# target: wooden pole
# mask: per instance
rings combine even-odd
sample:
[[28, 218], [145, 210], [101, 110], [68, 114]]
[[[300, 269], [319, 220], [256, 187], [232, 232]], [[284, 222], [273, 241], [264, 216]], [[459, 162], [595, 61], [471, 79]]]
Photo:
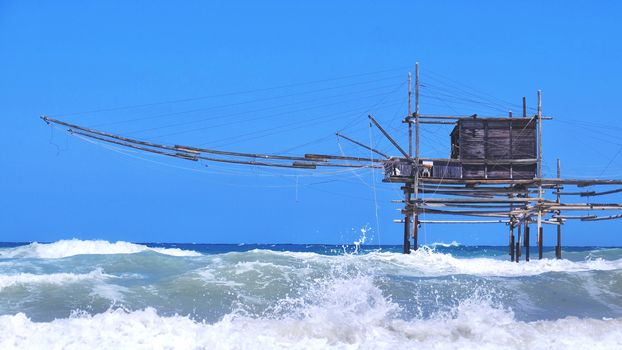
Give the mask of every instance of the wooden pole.
[[410, 254], [410, 227], [412, 214], [409, 211], [409, 205], [411, 197], [411, 190], [410, 186], [406, 186], [404, 190], [406, 203], [406, 213], [404, 221], [403, 254]]
[[411, 72], [408, 72], [408, 105], [407, 116], [406, 120], [408, 124], [408, 130], [409, 150], [409, 154], [412, 158], [413, 153], [412, 136], [412, 124], [411, 120], [412, 114], [412, 76]]
[[509, 249], [510, 261], [514, 261], [514, 255], [515, 257], [514, 250], [515, 239], [514, 234], [514, 227], [513, 223], [510, 223], [510, 230], [509, 245]]
[[542, 119], [541, 96], [542, 98], [541, 90], [538, 90], [537, 99], [537, 119], [538, 124], [537, 129], [538, 154], [537, 157], [538, 161], [537, 164], [538, 178], [541, 179], [542, 177]]
[[[537, 165], [538, 169], [538, 178], [541, 179], [542, 177], [542, 118], [541, 95], [541, 90], [538, 90], [537, 99], [537, 114], [538, 124], [537, 128], [538, 151], [538, 161]], [[537, 228], [537, 233], [538, 255], [539, 259], [542, 259], [543, 238], [542, 215], [542, 188], [541, 183], [538, 187], [538, 205]]]
[[543, 228], [544, 227], [540, 226], [538, 232], [538, 258], [541, 259], [543, 258]]
[[418, 251], [418, 234], [419, 224], [418, 215], [416, 214], [414, 214], [413, 219], [413, 233], [412, 231], [413, 244], [412, 249], [416, 251], [417, 249]]
[[556, 259], [561, 259], [561, 219], [558, 219], [559, 223], [559, 225], [557, 225], [557, 235], [556, 254]]
[[403, 249], [403, 253], [406, 254], [410, 254], [410, 231], [411, 217], [410, 215], [406, 215], [404, 221], [404, 234]]
[[530, 232], [529, 221], [525, 221], [524, 237], [525, 257], [525, 261], [530, 261]]
[[[539, 259], [542, 259], [543, 232], [542, 221], [542, 208], [540, 205], [540, 199], [538, 202], [537, 229], [537, 237], [538, 253]], [[541, 197], [542, 191], [540, 185], [539, 190], [539, 197]]]
[[412, 233], [413, 243], [413, 250], [418, 250], [418, 230], [419, 226], [418, 213], [419, 200], [418, 202], [419, 186], [419, 174], [418, 163], [414, 167], [415, 172], [414, 181], [414, 191], [415, 199], [414, 204], [413, 229]]
[[373, 123], [381, 132], [396, 148], [403, 155], [408, 159], [412, 159], [409, 154], [404, 151], [399, 145], [382, 127], [371, 115], [368, 115], [368, 117]]
[[523, 227], [523, 225], [522, 221], [519, 221], [518, 224], [518, 233], [516, 236], [516, 246], [514, 250], [517, 252], [513, 253], [516, 255], [516, 262], [518, 262], [520, 261], [521, 251], [520, 247], [521, 239], [521, 235]]
[[420, 154], [420, 142], [419, 119], [419, 65], [417, 61], [415, 68], [415, 114], [416, 134], [415, 157], [417, 161], [416, 163], [418, 166], [418, 161]]
[[[556, 254], [556, 259], [561, 259], [561, 229], [562, 219], [558, 218], [559, 225], [557, 225], [557, 231], [556, 250], [555, 248]], [[560, 179], [561, 177], [561, 167], [560, 160], [558, 157], [557, 162], [557, 178]], [[560, 194], [561, 186], [557, 184], [557, 203], [560, 204]], [[561, 211], [559, 209], [556, 213], [558, 217], [561, 215]]]
[[420, 146], [420, 140], [419, 107], [419, 65], [417, 61], [415, 68], [415, 131], [416, 135], [415, 150], [415, 162], [414, 169], [415, 173], [414, 180], [414, 192], [415, 198], [413, 222], [413, 230], [412, 234], [413, 242], [413, 250], [418, 250], [418, 231], [419, 227], [418, 210], [419, 178], [419, 168]]

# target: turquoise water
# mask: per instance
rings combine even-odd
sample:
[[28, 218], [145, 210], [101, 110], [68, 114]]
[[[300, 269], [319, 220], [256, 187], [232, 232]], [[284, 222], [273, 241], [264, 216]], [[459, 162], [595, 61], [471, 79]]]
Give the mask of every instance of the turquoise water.
[[562, 260], [555, 260], [552, 249], [545, 249], [545, 259], [518, 263], [510, 262], [506, 247], [472, 247], [455, 244], [426, 246], [410, 255], [402, 255], [400, 246], [143, 244], [121, 242], [67, 240], [49, 243], [0, 244], [0, 348], [173, 348], [190, 349], [213, 348], [385, 348], [408, 345], [442, 348], [622, 348], [622, 249], [590, 247], [564, 249]]

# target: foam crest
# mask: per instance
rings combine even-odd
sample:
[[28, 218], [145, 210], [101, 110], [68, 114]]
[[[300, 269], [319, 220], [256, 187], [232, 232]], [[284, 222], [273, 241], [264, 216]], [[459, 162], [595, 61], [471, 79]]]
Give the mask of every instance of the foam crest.
[[471, 258], [457, 258], [448, 253], [442, 253], [424, 246], [408, 255], [400, 253], [374, 251], [363, 254], [326, 255], [310, 252], [273, 251], [256, 249], [245, 253], [234, 253], [238, 254], [250, 254], [261, 256], [265, 258], [276, 257], [286, 257], [304, 263], [331, 265], [348, 264], [380, 272], [398, 273], [411, 276], [440, 276], [460, 274], [480, 276], [494, 276], [505, 277], [532, 276], [550, 272], [610, 271], [622, 269], [622, 259], [612, 260], [607, 260], [600, 258], [591, 258], [581, 261], [572, 261], [564, 259], [533, 259], [528, 263], [522, 262], [518, 263], [503, 259], [479, 257]]
[[85, 281], [101, 281], [114, 276], [103, 273], [101, 269], [97, 269], [85, 274], [65, 273], [39, 274], [22, 273], [7, 275], [0, 275], [0, 291], [6, 288], [18, 285], [39, 284], [51, 284], [60, 285], [69, 283], [73, 283]]
[[51, 243], [42, 243], [34, 242], [28, 245], [0, 250], [0, 258], [39, 258], [48, 259], [61, 258], [78, 255], [89, 254], [132, 254], [147, 251], [151, 251], [166, 255], [179, 256], [200, 256], [201, 254], [197, 252], [189, 250], [184, 250], [177, 248], [154, 248], [143, 245], [121, 241], [114, 242], [114, 243], [102, 240], [86, 240], [73, 239], [69, 240], [62, 240]]
[[519, 322], [515, 320], [511, 312], [493, 307], [481, 301], [467, 301], [458, 306], [452, 314], [439, 315], [429, 319], [404, 320], [395, 318], [382, 310], [383, 306], [372, 307], [361, 315], [356, 308], [343, 310], [338, 323], [333, 313], [311, 312], [303, 317], [257, 318], [229, 315], [214, 324], [199, 322], [183, 316], [161, 316], [152, 308], [130, 312], [118, 309], [92, 316], [84, 313], [76, 313], [74, 317], [42, 323], [33, 322], [22, 313], [0, 316], [0, 347], [38, 349], [61, 348], [100, 348], [111, 349], [124, 348], [227, 349], [250, 348], [291, 349], [361, 348], [366, 349], [385, 349], [408, 346], [442, 349], [492, 349], [569, 348], [609, 349], [618, 348], [622, 339], [622, 318], [609, 320], [566, 318], [553, 321]]
[[480, 276], [530, 276], [550, 272], [576, 272], [596, 270], [603, 271], [622, 269], [622, 259], [614, 260], [606, 260], [598, 258], [578, 262], [561, 259], [551, 259], [533, 260], [528, 263], [518, 263], [505, 260], [486, 258], [455, 258], [451, 254], [437, 252], [432, 249], [421, 248], [409, 255], [390, 253], [373, 252], [366, 255], [362, 259], [381, 261], [404, 269], [404, 273], [409, 274], [408, 270], [427, 276], [437, 276], [453, 274], [464, 274]]

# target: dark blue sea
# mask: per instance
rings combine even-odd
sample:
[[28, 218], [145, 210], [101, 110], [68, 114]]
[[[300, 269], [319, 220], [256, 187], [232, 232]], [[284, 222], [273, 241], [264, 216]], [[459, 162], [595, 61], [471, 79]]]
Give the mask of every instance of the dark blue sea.
[[0, 243], [0, 349], [326, 349], [394, 349], [398, 347], [448, 349], [622, 349], [622, 248], [568, 247], [563, 250], [563, 259], [556, 260], [552, 249], [547, 247], [542, 261], [532, 254], [532, 262], [509, 262], [508, 247], [463, 246], [456, 243], [425, 246], [409, 255], [401, 254], [401, 246], [264, 244], [253, 245], [143, 243], [96, 241], [71, 239], [48, 243]]

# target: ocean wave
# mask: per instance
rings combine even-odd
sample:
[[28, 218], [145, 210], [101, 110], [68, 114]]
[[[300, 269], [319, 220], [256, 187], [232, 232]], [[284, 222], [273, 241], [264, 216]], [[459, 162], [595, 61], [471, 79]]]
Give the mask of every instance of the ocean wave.
[[257, 249], [242, 253], [226, 253], [240, 255], [249, 254], [255, 257], [284, 257], [297, 260], [302, 263], [314, 263], [331, 265], [348, 263], [353, 264], [366, 264], [380, 272], [397, 273], [409, 276], [433, 277], [451, 275], [464, 275], [504, 277], [532, 276], [552, 272], [612, 271], [622, 269], [622, 259], [612, 260], [607, 260], [600, 258], [589, 258], [582, 261], [572, 261], [565, 259], [532, 259], [529, 263], [523, 262], [518, 263], [494, 258], [458, 258], [449, 253], [441, 253], [432, 248], [423, 247], [407, 255], [399, 253], [375, 251], [363, 254], [326, 255], [309, 252], [299, 252], [263, 250]]
[[[72, 304], [80, 310], [61, 310], [51, 318], [35, 320], [37, 312], [14, 310], [0, 317], [0, 348], [49, 349], [117, 348], [226, 349], [252, 348], [347, 349], [386, 349], [406, 346], [442, 349], [493, 349], [568, 348], [613, 349], [622, 346], [622, 320], [619, 313], [608, 313], [615, 318], [603, 319], [593, 314], [588, 318], [569, 317], [570, 313], [557, 316], [547, 313], [548, 320], [524, 318], [524, 309], [515, 308], [494, 282], [463, 283], [458, 280], [431, 286], [417, 281], [416, 285], [386, 278], [395, 268], [422, 274], [419, 259], [432, 266], [436, 260], [445, 274], [455, 258], [450, 255], [423, 249], [408, 256], [380, 252], [358, 255], [326, 256], [262, 250], [221, 254], [200, 261], [206, 264], [163, 284], [150, 284], [149, 288], [167, 288], [134, 304], [133, 300], [140, 297], [143, 289], [96, 283], [82, 304]], [[106, 311], [92, 307], [93, 295], [113, 301], [113, 306]], [[114, 277], [97, 270], [78, 278], [104, 279]], [[502, 260], [458, 259], [459, 261], [478, 260], [479, 264]], [[264, 280], [271, 282], [268, 289], [257, 288]], [[27, 276], [23, 281], [42, 279], [48, 278]], [[520, 288], [512, 288], [512, 293], [524, 293]], [[450, 290], [452, 284], [461, 283], [458, 289]], [[288, 276], [292, 279], [280, 280], [274, 276]], [[530, 292], [527, 297], [537, 300], [538, 296]], [[203, 280], [207, 287], [196, 283], [196, 279]], [[208, 304], [220, 297], [222, 303]], [[439, 273], [428, 266], [427, 273]], [[186, 300], [189, 308], [180, 308]], [[204, 307], [204, 313], [193, 311]], [[58, 261], [39, 261], [53, 264]]]
[[489, 258], [457, 258], [448, 253], [442, 253], [429, 249], [420, 249], [409, 255], [377, 252], [368, 254], [363, 258], [387, 263], [401, 268], [401, 272], [408, 274], [409, 269], [425, 276], [438, 276], [459, 274], [481, 276], [497, 276], [501, 277], [530, 276], [551, 272], [608, 271], [622, 269], [622, 259], [614, 260], [606, 260], [599, 258], [589, 259], [582, 261], [573, 261], [562, 259], [535, 259], [527, 263], [523, 262], [519, 263], [504, 260]]
[[190, 250], [184, 250], [177, 248], [167, 248], [149, 247], [144, 245], [120, 241], [114, 243], [102, 240], [87, 240], [72, 239], [68, 240], [62, 240], [51, 243], [42, 243], [34, 242], [27, 245], [4, 249], [0, 250], [0, 258], [37, 258], [50, 259], [67, 257], [86, 254], [129, 254], [147, 251], [151, 251], [166, 255], [179, 256], [200, 256], [200, 253]]
[[526, 349], [571, 348], [614, 349], [622, 346], [622, 319], [581, 319], [572, 317], [551, 321], [520, 322], [515, 320], [511, 311], [499, 309], [477, 302], [468, 302], [459, 306], [453, 315], [439, 315], [430, 319], [403, 320], [389, 317], [381, 313], [372, 318], [362, 317], [356, 313], [343, 313], [346, 318], [336, 322], [333, 314], [312, 314], [304, 318], [287, 317], [276, 319], [229, 315], [212, 324], [196, 321], [184, 316], [160, 316], [153, 307], [131, 312], [118, 309], [91, 316], [85, 313], [76, 313], [74, 317], [45, 322], [33, 322], [23, 313], [0, 316], [0, 348], [41, 349], [57, 348], [70, 349], [96, 348], [117, 349], [121, 348], [158, 349], [241, 349], [245, 348], [262, 349], [356, 349], [386, 349], [408, 346], [426, 347], [437, 349]]
[[112, 275], [106, 274], [99, 268], [88, 273], [83, 274], [69, 273], [36, 274], [28, 273], [22, 273], [6, 275], [0, 275], [0, 291], [6, 288], [18, 285], [39, 284], [51, 284], [60, 285], [69, 283], [73, 283], [85, 281], [101, 281], [113, 277]]

